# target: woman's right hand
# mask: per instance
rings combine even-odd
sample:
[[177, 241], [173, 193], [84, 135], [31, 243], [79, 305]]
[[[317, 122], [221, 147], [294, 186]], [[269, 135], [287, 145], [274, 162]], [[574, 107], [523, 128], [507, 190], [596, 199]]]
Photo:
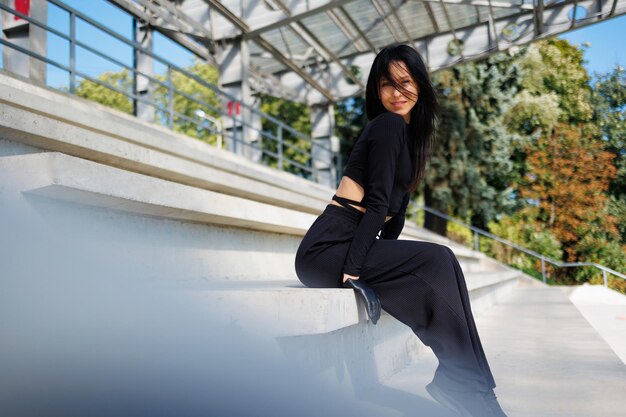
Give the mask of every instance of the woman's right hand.
[[[344, 283], [344, 287], [352, 288], [361, 296], [364, 302], [366, 309], [368, 315], [373, 324], [376, 324], [381, 314], [381, 304], [378, 297], [372, 288], [368, 286], [365, 282], [359, 281], [357, 276], [357, 279], [348, 278]], [[350, 277], [347, 273], [343, 275], [347, 275]]]
[[343, 276], [343, 283], [345, 284], [348, 278], [349, 279], [358, 280], [359, 278], [359, 276], [354, 276], [344, 273]]

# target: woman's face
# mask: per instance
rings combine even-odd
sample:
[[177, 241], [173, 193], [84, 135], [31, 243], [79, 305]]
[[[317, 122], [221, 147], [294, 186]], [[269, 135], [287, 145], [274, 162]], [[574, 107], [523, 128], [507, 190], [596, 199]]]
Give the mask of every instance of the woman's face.
[[390, 112], [396, 113], [402, 116], [407, 124], [410, 122], [410, 112], [417, 102], [419, 90], [416, 83], [411, 76], [404, 61], [393, 61], [389, 67], [390, 74], [397, 83], [404, 88], [404, 91], [397, 90], [390, 81], [384, 77], [380, 78], [379, 89], [381, 102], [386, 109]]

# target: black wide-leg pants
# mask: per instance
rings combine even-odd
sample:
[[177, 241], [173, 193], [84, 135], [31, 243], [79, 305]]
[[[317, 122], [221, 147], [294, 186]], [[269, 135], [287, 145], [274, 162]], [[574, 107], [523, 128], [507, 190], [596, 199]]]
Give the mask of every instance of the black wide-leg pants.
[[[463, 272], [454, 253], [447, 247], [436, 243], [407, 240], [376, 239], [369, 250], [361, 271], [360, 279], [364, 280], [375, 290], [385, 311], [411, 328], [423, 343], [432, 349], [439, 361], [433, 380], [448, 389], [459, 391], [478, 390], [485, 391], [495, 387], [495, 382], [484, 353], [471, 310], [468, 292]], [[304, 285], [317, 288], [342, 287], [342, 269], [349, 246], [363, 213], [353, 207], [347, 208], [329, 204], [310, 227], [300, 244], [295, 259], [295, 268], [297, 276]]]

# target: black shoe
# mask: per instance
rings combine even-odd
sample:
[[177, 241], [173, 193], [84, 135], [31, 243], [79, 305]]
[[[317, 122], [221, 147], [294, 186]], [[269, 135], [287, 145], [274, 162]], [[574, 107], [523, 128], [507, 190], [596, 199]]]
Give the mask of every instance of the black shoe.
[[496, 395], [492, 390], [488, 390], [490, 391], [481, 393], [482, 396], [487, 407], [493, 416], [498, 417], [507, 417], [498, 402]]
[[457, 413], [463, 417], [507, 417], [499, 405], [493, 390], [486, 392], [477, 391], [463, 392], [453, 392], [445, 390], [433, 382], [431, 382], [425, 387], [429, 394], [438, 402], [445, 407]]
[[427, 384], [425, 388], [432, 398], [436, 400], [440, 404], [448, 409], [453, 411], [464, 417], [474, 417], [474, 415], [470, 413], [456, 397], [445, 391], [433, 382]]

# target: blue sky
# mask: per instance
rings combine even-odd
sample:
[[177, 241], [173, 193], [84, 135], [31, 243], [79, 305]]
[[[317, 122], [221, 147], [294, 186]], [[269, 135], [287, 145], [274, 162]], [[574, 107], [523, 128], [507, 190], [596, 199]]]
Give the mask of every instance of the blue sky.
[[[567, 33], [559, 36], [581, 46], [588, 41], [591, 45], [585, 48], [586, 67], [592, 76], [594, 72], [608, 72], [617, 64], [626, 67], [626, 48], [623, 43], [626, 38], [626, 15], [621, 16]], [[104, 24], [128, 39], [132, 38], [132, 20], [127, 14], [105, 0], [62, 0], [69, 6]], [[76, 27], [77, 38], [97, 49], [104, 50], [110, 55], [127, 65], [131, 66], [133, 57], [131, 48], [78, 19]], [[193, 61], [193, 54], [158, 33], [154, 34], [154, 46], [156, 53], [182, 67], [190, 65]], [[104, 71], [118, 71], [122, 68], [78, 47], [76, 61], [78, 70], [94, 77]], [[69, 66], [69, 43], [54, 34], [48, 36], [49, 57]], [[64, 33], [69, 34], [69, 19], [68, 14], [50, 3], [49, 12], [49, 25]], [[68, 85], [68, 74], [49, 64], [48, 69], [48, 84], [58, 88]], [[155, 72], [162, 75], [165, 71], [165, 66], [156, 63]]]
[[626, 68], [626, 15], [622, 15], [602, 22], [569, 32], [560, 36], [561, 38], [566, 39], [572, 43], [581, 45], [586, 42], [590, 42], [591, 46], [585, 49], [584, 57], [587, 62], [585, 65], [591, 76], [595, 72], [609, 72], [616, 64]]

